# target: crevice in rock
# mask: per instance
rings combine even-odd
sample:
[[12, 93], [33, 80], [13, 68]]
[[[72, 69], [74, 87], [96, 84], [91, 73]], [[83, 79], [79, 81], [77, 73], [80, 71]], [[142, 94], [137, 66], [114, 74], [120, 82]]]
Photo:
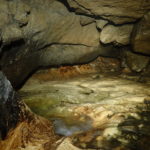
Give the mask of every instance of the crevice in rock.
[[54, 45], [62, 45], [75, 46], [83, 46], [88, 47], [92, 47], [94, 46], [84, 45], [86, 44], [82, 44], [78, 43], [80, 44], [68, 43], [64, 43], [55, 42], [48, 44], [44, 46], [41, 48], [37, 49], [37, 51], [39, 51], [45, 49]]
[[5, 45], [4, 43], [3, 46], [3, 51], [8, 51], [14, 48], [20, 47], [20, 46], [25, 44], [25, 43], [24, 39], [19, 39], [21, 40], [14, 41], [10, 43]]
[[[66, 1], [68, 0], [62, 0], [64, 1], [58, 0], [56, 0], [62, 3], [67, 7], [68, 11], [73, 12], [77, 15], [81, 16], [79, 15], [81, 15], [93, 18], [98, 20], [103, 19], [101, 20], [106, 20], [110, 23], [109, 24], [116, 26], [126, 25], [131, 24], [135, 24], [141, 20], [141, 18], [138, 19], [136, 18], [124, 16], [120, 16], [114, 15], [116, 16], [108, 15], [101, 15], [103, 16], [93, 14], [90, 10], [90, 12], [89, 14], [80, 12], [76, 12], [76, 9], [71, 7], [70, 6], [68, 2]], [[110, 20], [105, 18], [106, 17], [113, 17], [124, 18], [128, 18], [135, 19], [135, 21], [125, 22], [126, 23], [117, 24]], [[79, 4], [75, 1], [78, 5], [82, 7], [86, 10], [89, 11], [89, 9], [86, 8]]]
[[17, 53], [20, 53], [20, 48], [25, 45], [25, 43], [24, 39], [19, 39], [21, 40], [14, 41], [10, 43], [5, 45], [3, 43], [1, 49], [2, 51], [0, 55], [1, 60], [0, 61], [0, 65], [3, 65], [5, 62], [6, 64], [10, 61], [14, 61], [17, 57], [15, 57], [19, 54]]
[[130, 48], [132, 52], [132, 53], [137, 54], [143, 56], [150, 57], [150, 55], [148, 54], [141, 53], [139, 52], [135, 52], [131, 46], [130, 47]]
[[71, 7], [70, 6], [68, 2], [66, 1], [68, 0], [56, 0], [65, 5], [68, 10], [68, 11], [73, 12], [75, 12], [75, 9]]

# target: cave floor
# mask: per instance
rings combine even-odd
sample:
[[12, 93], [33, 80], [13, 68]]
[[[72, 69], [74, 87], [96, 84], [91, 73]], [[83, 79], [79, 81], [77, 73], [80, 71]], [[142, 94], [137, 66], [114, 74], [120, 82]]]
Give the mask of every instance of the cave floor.
[[[130, 141], [124, 137], [121, 136], [122, 132], [126, 131], [130, 131], [137, 132], [137, 126], [138, 128], [138, 132], [144, 131], [142, 129], [143, 125], [144, 127], [143, 118], [145, 116], [141, 116], [141, 111], [144, 107], [144, 113], [145, 111], [145, 106], [150, 100], [150, 80], [146, 80], [148, 81], [143, 83], [136, 81], [140, 78], [137, 76], [131, 76], [111, 74], [112, 75], [100, 74], [96, 73], [92, 74], [84, 75], [63, 80], [43, 80], [35, 77], [31, 77], [28, 81], [22, 88], [19, 92], [22, 98], [25, 102], [31, 109], [35, 113], [44, 117], [52, 121], [54, 125], [56, 134], [62, 135], [63, 137], [70, 136], [73, 144], [78, 146], [71, 149], [78, 149], [77, 147], [88, 149], [88, 148], [95, 149], [99, 149], [102, 147], [106, 147], [106, 141], [117, 138], [118, 142], [123, 143], [130, 144]], [[129, 125], [122, 125], [130, 118]], [[107, 145], [111, 146], [110, 141]], [[86, 136], [82, 134], [86, 132]], [[69, 141], [63, 140], [67, 143]], [[59, 149], [64, 150], [63, 147]], [[68, 148], [64, 148], [66, 150]]]

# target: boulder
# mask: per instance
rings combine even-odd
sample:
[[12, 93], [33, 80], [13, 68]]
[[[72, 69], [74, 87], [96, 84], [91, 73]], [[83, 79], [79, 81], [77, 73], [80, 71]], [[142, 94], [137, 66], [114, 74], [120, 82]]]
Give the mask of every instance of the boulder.
[[[130, 43], [130, 35], [133, 26], [132, 24], [120, 25], [110, 25], [114, 20], [105, 21], [104, 17], [112, 17], [127, 18], [133, 21], [141, 17], [145, 11], [149, 8], [149, 2], [144, 1], [142, 6], [139, 0], [135, 1], [131, 0], [126, 4], [122, 1], [115, 1], [115, 3], [109, 0], [107, 2], [94, 0], [89, 2], [77, 0], [68, 1], [68, 5], [60, 1], [53, 0], [49, 1], [45, 0], [34, 0], [28, 1], [18, 0], [8, 1], [0, 0], [0, 18], [2, 19], [0, 25], [1, 48], [0, 50], [1, 54], [0, 65], [3, 71], [11, 82], [13, 87], [17, 87], [23, 83], [31, 73], [40, 67], [55, 66], [65, 65], [67, 64], [71, 65], [85, 63], [91, 61], [100, 55], [108, 57], [119, 57], [118, 51], [111, 46], [101, 45], [100, 41], [105, 44], [113, 43], [115, 45], [126, 45]], [[77, 15], [73, 12], [82, 7], [84, 13], [81, 15]], [[138, 11], [140, 6], [146, 10]], [[100, 36], [98, 30], [102, 30]], [[69, 8], [69, 4], [73, 8]]]
[[[3, 54], [0, 61], [0, 66], [1, 64], [3, 70], [11, 81], [13, 85], [14, 81], [11, 80], [12, 78], [16, 80], [19, 77], [14, 75], [20, 75], [20, 82], [22, 77], [29, 75], [29, 73], [41, 66], [52, 65], [54, 60], [58, 63], [54, 65], [58, 66], [62, 64], [69, 63], [73, 64], [73, 62], [78, 63], [77, 60], [82, 58], [81, 62], [89, 61], [89, 54], [92, 55], [91, 59], [98, 56], [99, 52], [97, 51], [95, 56], [95, 50], [99, 45], [99, 32], [97, 31], [95, 22], [91, 22], [91, 23], [83, 27], [80, 23], [81, 21], [81, 17], [69, 12], [67, 8], [61, 3], [57, 1], [52, 1], [50, 2], [46, 1], [42, 4], [43, 1], [31, 1], [33, 2], [26, 1], [26, 3], [23, 1], [6, 1], [4, 6], [0, 6], [0, 11], [5, 12], [11, 14], [8, 19], [8, 23], [7, 25], [3, 17], [2, 19], [3, 25], [0, 33], [2, 40], [2, 48]], [[63, 45], [68, 45], [70, 51], [62, 53], [61, 50], [65, 49]], [[62, 59], [56, 60], [55, 53], [57, 57], [61, 52], [62, 54], [64, 61]], [[48, 49], [48, 55], [44, 55], [46, 58], [43, 57], [43, 53], [45, 49]], [[54, 59], [50, 59], [46, 62], [50, 62], [50, 64], [46, 63], [46, 64], [42, 63], [45, 58], [45, 60], [54, 57]], [[51, 46], [56, 44], [61, 45], [56, 48], [52, 49]], [[73, 47], [71, 46], [75, 45], [72, 50], [69, 46]], [[37, 64], [33, 61], [38, 59]], [[72, 62], [70, 62], [70, 58], [73, 58]], [[15, 73], [11, 74], [11, 69]], [[5, 6], [6, 10], [4, 11], [4, 7]], [[23, 72], [23, 68], [25, 69]], [[69, 55], [72, 54], [72, 56]]]
[[7, 79], [4, 74], [0, 71], [0, 111], [1, 109], [0, 118], [0, 134], [2, 137], [3, 138], [6, 136], [7, 132], [17, 124], [19, 117], [19, 111], [18, 98], [17, 99], [16, 94], [12, 87], [10, 82]]
[[115, 23], [116, 24], [121, 24], [129, 22], [132, 22], [142, 17], [150, 8], [150, 1], [136, 0], [130, 0], [126, 1], [122, 0], [100, 0], [67, 0], [71, 8], [74, 8], [77, 13], [84, 13], [90, 15], [96, 16], [100, 16], [109, 20]]
[[100, 41], [105, 44], [112, 43], [117, 44], [115, 43], [122, 45], [128, 45], [130, 42], [130, 36], [132, 31], [133, 25], [126, 25], [118, 26], [110, 25], [106, 25], [108, 26], [104, 27], [100, 35]]
[[134, 28], [132, 36], [132, 40], [131, 40], [133, 48], [134, 51], [140, 53], [150, 55], [150, 11], [149, 14], [148, 12], [138, 24], [137, 22], [137, 24]]
[[133, 53], [130, 51], [125, 51], [125, 54], [126, 62], [128, 66], [131, 70], [136, 72], [140, 72], [147, 68], [150, 61], [150, 57], [140, 55]]

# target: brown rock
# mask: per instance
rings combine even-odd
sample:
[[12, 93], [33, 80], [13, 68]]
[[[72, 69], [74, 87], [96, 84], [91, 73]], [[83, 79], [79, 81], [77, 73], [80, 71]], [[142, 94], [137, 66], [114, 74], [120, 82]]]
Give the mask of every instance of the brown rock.
[[96, 25], [98, 29], [103, 29], [104, 27], [108, 22], [109, 21], [105, 20], [99, 19], [101, 20], [96, 20]]
[[135, 52], [137, 52], [150, 55], [150, 12], [148, 13], [147, 13], [139, 23], [135, 26], [134, 31], [132, 37], [132, 45]]
[[129, 51], [126, 51], [125, 54], [127, 64], [130, 69], [136, 72], [140, 72], [144, 70], [148, 65], [149, 61], [150, 63], [150, 58], [148, 57], [136, 54]]
[[126, 1], [122, 0], [118, 1], [119, 0], [88, 0], [88, 3], [87, 0], [68, 0], [69, 5], [74, 8], [75, 8], [76, 12], [85, 13], [90, 15], [94, 15], [103, 17], [117, 24], [121, 24], [127, 22], [131, 22], [137, 20], [137, 19], [142, 17], [150, 8], [150, 1], [136, 0], [130, 0]]
[[84, 16], [81, 15], [80, 18], [80, 23], [82, 26], [87, 25], [94, 22], [95, 20], [95, 19], [90, 17]]
[[107, 25], [102, 31], [100, 35], [100, 41], [105, 44], [112, 43], [116, 44], [117, 43], [122, 45], [126, 45], [130, 43], [130, 35], [132, 31], [133, 25], [125, 25], [121, 26]]

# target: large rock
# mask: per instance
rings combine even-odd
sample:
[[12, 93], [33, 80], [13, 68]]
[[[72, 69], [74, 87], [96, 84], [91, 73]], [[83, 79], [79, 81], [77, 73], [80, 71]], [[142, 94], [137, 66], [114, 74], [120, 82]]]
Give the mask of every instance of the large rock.
[[126, 51], [124, 52], [125, 54], [126, 62], [127, 64], [130, 69], [136, 72], [140, 72], [147, 68], [150, 61], [150, 57], [140, 55], [133, 53], [130, 51]]
[[[9, 20], [9, 24], [2, 27], [2, 31], [1, 35], [2, 39], [2, 46], [3, 54], [0, 61], [0, 66], [1, 64], [3, 70], [14, 87], [17, 87], [22, 84], [31, 73], [40, 67], [53, 66], [57, 66], [69, 64], [71, 65], [75, 64], [86, 63], [94, 59], [99, 55], [112, 57], [117, 56], [112, 47], [104, 47], [100, 45], [99, 38], [99, 33], [96, 27], [95, 21], [89, 17], [85, 17], [74, 14], [76, 13], [69, 12], [65, 5], [57, 1], [45, 1], [44, 0], [38, 1], [33, 0], [25, 2], [21, 0], [19, 1], [13, 0], [15, 1], [8, 1], [5, 3], [7, 10], [11, 14]], [[43, 1], [46, 2], [42, 4]]]
[[132, 31], [133, 25], [125, 25], [121, 26], [107, 25], [102, 31], [100, 35], [100, 41], [105, 44], [112, 43], [117, 44], [117, 43], [122, 45], [126, 45], [130, 43], [130, 36]]
[[132, 43], [134, 51], [136, 52], [150, 55], [150, 12], [148, 13], [147, 13], [139, 23], [135, 26], [132, 38]]
[[19, 109], [18, 100], [16, 96], [16, 94], [11, 85], [11, 84], [0, 70], [0, 111], [1, 109], [0, 118], [0, 133], [2, 137], [3, 138], [4, 138], [9, 130], [10, 129], [15, 126], [18, 121], [19, 117]]
[[[70, 13], [65, 6], [61, 3], [57, 1], [35, 1], [27, 1], [25, 2], [21, 0], [19, 2], [15, 0], [13, 1], [8, 1], [2, 4], [0, 8], [0, 12], [5, 12], [10, 14], [8, 20], [7, 25], [3, 17], [1, 21], [4, 25], [1, 26], [1, 33], [2, 45], [1, 49], [3, 52], [3, 56], [1, 57], [0, 64], [3, 70], [14, 85], [10, 77], [11, 75], [15, 80], [20, 76], [26, 76], [31, 72], [41, 66], [47, 66], [55, 64], [55, 65], [79, 63], [87, 62], [93, 59], [99, 55], [98, 49], [95, 51], [99, 45], [99, 32], [97, 31], [95, 21], [85, 26], [81, 26], [81, 18], [73, 13]], [[69, 51], [63, 51], [64, 47], [63, 45], [68, 45]], [[50, 47], [53, 45], [61, 45], [56, 48]], [[43, 51], [48, 51], [47, 55], [43, 55]], [[58, 56], [63, 58], [59, 60], [54, 56]], [[14, 73], [12, 74], [10, 70], [13, 70]], [[37, 63], [33, 62], [38, 59]], [[3, 11], [5, 7], [6, 11]], [[91, 59], [89, 55], [92, 55]], [[25, 70], [23, 73], [23, 67]], [[19, 76], [15, 76], [17, 73]], [[54, 64], [53, 60], [56, 61]], [[74, 47], [71, 49], [72, 45]], [[24, 74], [20, 74], [21, 72]]]
[[[10, 17], [8, 21], [9, 22], [9, 26], [6, 24], [4, 19], [2, 18], [1, 22], [5, 25], [4, 32], [2, 27], [3, 34], [2, 39], [5, 42], [9, 41], [8, 37], [13, 39], [12, 34], [14, 34], [14, 39], [12, 40], [17, 40], [20, 36], [25, 39], [32, 44], [35, 45], [34, 49], [39, 48], [40, 48], [46, 45], [54, 43], [80, 44], [90, 46], [96, 46], [99, 44], [98, 39], [98, 30], [97, 32], [95, 23], [92, 24], [88, 26], [82, 27], [80, 24], [80, 16], [75, 15], [74, 13], [70, 13], [64, 5], [59, 2], [55, 1], [53, 3], [51, 2], [42, 5], [41, 7], [35, 0], [34, 4], [30, 3], [24, 4], [23, 0], [18, 2], [14, 1], [12, 1], [5, 4], [6, 10], [6, 12], [10, 13], [13, 17], [12, 18]], [[18, 30], [22, 30], [23, 34], [22, 37]], [[1, 11], [3, 11], [3, 7], [2, 6]], [[6, 7], [10, 7], [9, 9]], [[37, 22], [38, 19], [38, 24]], [[6, 37], [7, 34], [7, 39]]]
[[[90, 47], [82, 45], [66, 45], [57, 44], [50, 46], [40, 51], [34, 52], [34, 53], [22, 58], [7, 65], [2, 68], [5, 73], [11, 82], [14, 88], [15, 87], [20, 87], [25, 80], [30, 74], [32, 72], [36, 70], [40, 67], [44, 67], [49, 66], [57, 67], [63, 65], [71, 65], [87, 63], [93, 60], [99, 56], [99, 55], [113, 57], [119, 57], [119, 50], [112, 47], [111, 46], [105, 47], [100, 46], [96, 47]], [[35, 60], [39, 60], [35, 62]]]
[[[55, 0], [50, 1], [44, 0], [36, 0], [26, 1], [20, 0], [6, 1], [0, 0], [0, 16], [1, 20], [0, 27], [0, 38], [1, 40], [0, 45], [0, 52], [3, 51], [0, 61], [0, 65], [3, 71], [11, 82], [14, 87], [15, 87], [23, 83], [27, 78], [30, 74], [40, 67], [53, 66], [57, 66], [69, 64], [71, 65], [83, 63], [86, 63], [94, 59], [99, 55], [112, 57], [117, 56], [112, 47], [107, 47], [100, 45], [99, 36], [99, 31], [96, 29], [102, 29], [101, 37], [101, 41], [106, 44], [111, 43], [124, 45], [129, 44], [130, 33], [132, 29], [132, 25], [124, 25], [120, 26], [106, 25], [108, 21], [103, 21], [100, 16], [103, 11], [102, 17], [108, 17], [105, 10], [100, 9], [107, 6], [103, 4], [108, 4], [107, 14], [111, 17], [115, 17], [128, 18], [135, 20], [143, 15], [143, 12], [149, 8], [149, 5], [145, 8], [145, 4], [149, 4], [145, 2], [143, 4], [144, 11], [143, 9], [139, 12], [138, 6], [141, 6], [138, 1], [133, 2], [133, 0], [130, 0], [128, 5], [124, 5], [123, 1], [114, 3], [112, 4], [110, 0], [106, 2], [100, 1], [89, 1], [88, 3], [84, 0], [79, 2], [86, 4], [83, 9], [85, 9], [87, 4], [91, 9], [87, 10], [94, 15], [96, 15], [95, 20], [85, 12], [81, 15], [77, 15], [73, 12], [70, 12], [64, 4]], [[77, 5], [77, 1], [69, 1], [70, 7], [73, 2]], [[131, 1], [136, 6], [131, 8]], [[129, 11], [125, 12], [127, 6], [128, 6]], [[132, 13], [129, 16], [128, 12]]]
[[[59, 2], [55, 1], [54, 2], [45, 7], [45, 9], [39, 8], [41, 7], [35, 8], [33, 4], [32, 7], [32, 12], [30, 15], [30, 19], [28, 24], [23, 29], [26, 38], [31, 37], [29, 41], [37, 45], [36, 46], [36, 47], [41, 48], [42, 46], [49, 45], [53, 43], [61, 43], [76, 44], [80, 44], [90, 46], [95, 46], [99, 45], [98, 39], [99, 37], [98, 30], [97, 32], [95, 23], [89, 25], [84, 27], [80, 25], [80, 16], [75, 15], [74, 13], [70, 13], [64, 5]], [[38, 24], [37, 22], [38, 19]]]
[[84, 14], [83, 13], [90, 15], [96, 16], [100, 16], [112, 21], [117, 24], [121, 24], [127, 22], [132, 22], [143, 16], [150, 8], [150, 1], [136, 0], [130, 0], [126, 1], [122, 0], [100, 0], [67, 0], [70, 6], [70, 7], [74, 8], [76, 12]]

